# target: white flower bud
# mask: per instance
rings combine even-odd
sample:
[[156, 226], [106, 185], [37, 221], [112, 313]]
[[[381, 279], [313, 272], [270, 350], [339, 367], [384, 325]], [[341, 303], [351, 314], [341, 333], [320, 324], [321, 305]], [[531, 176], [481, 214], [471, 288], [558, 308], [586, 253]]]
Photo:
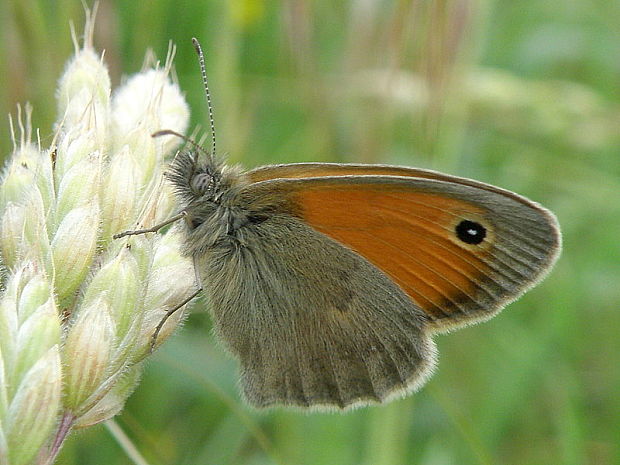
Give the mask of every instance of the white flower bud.
[[54, 271], [56, 292], [61, 303], [71, 297], [84, 279], [92, 262], [96, 248], [99, 223], [99, 212], [96, 203], [85, 207], [78, 207], [68, 213], [62, 221], [51, 243]]
[[158, 224], [173, 216], [179, 212], [173, 193], [172, 186], [167, 182], [163, 182], [157, 187], [158, 199], [155, 205], [154, 220], [154, 224]]
[[2, 385], [1, 390], [2, 402], [8, 405], [6, 400], [9, 389], [14, 389], [12, 371], [17, 355], [17, 318], [16, 303], [14, 300], [4, 297], [0, 303], [0, 353], [1, 359], [0, 368], [2, 371]]
[[28, 465], [36, 455], [41, 447], [48, 439], [59, 413], [61, 388], [61, 366], [58, 345], [54, 345], [30, 368], [17, 387], [15, 395], [8, 408], [5, 422], [3, 426], [7, 448], [6, 463], [13, 465]]
[[[37, 308], [35, 312], [20, 325], [17, 341], [17, 356], [12, 377], [15, 381], [21, 379], [24, 373], [32, 367], [52, 346], [60, 344], [60, 336], [61, 332], [59, 315], [53, 301], [48, 295], [48, 301]], [[33, 294], [28, 297], [35, 301], [39, 298]], [[31, 304], [27, 302], [26, 306]]]
[[22, 289], [19, 298], [18, 310], [19, 323], [22, 324], [38, 309], [43, 305], [50, 301], [51, 292], [48, 280], [41, 273], [35, 273], [29, 280]]
[[132, 393], [139, 382], [142, 371], [142, 364], [131, 366], [119, 379], [112, 389], [89, 410], [79, 418], [75, 425], [76, 428], [80, 428], [94, 425], [107, 420], [120, 413], [127, 399]]
[[110, 240], [114, 234], [129, 228], [135, 223], [135, 209], [138, 199], [141, 194], [142, 181], [141, 168], [130, 152], [126, 144], [120, 151], [112, 157], [103, 180], [103, 186], [101, 198], [102, 216], [102, 239], [106, 241]]
[[78, 315], [67, 336], [64, 349], [65, 379], [65, 397], [63, 401], [66, 407], [77, 414], [84, 407], [83, 403], [89, 399], [101, 385], [109, 374], [108, 367], [111, 353], [115, 343], [115, 330], [109, 307], [104, 298], [99, 298], [79, 311]]
[[98, 296], [105, 294], [109, 307], [110, 314], [115, 323], [116, 336], [119, 340], [123, 338], [133, 321], [139, 313], [140, 304], [137, 293], [142, 290], [140, 286], [138, 264], [129, 249], [123, 247], [115, 258], [106, 264], [95, 274], [86, 291], [82, 305], [87, 306], [96, 300]]
[[[143, 347], [149, 347], [151, 343], [151, 338], [157, 326], [168, 311], [178, 305], [196, 289], [195, 276], [192, 262], [188, 259], [181, 256], [180, 251], [179, 234], [171, 231], [158, 242], [155, 252], [151, 274], [149, 277], [147, 293], [144, 305], [145, 311], [144, 323], [141, 337]], [[184, 316], [184, 309], [179, 309], [166, 321], [157, 338], [157, 345], [164, 341], [172, 332]], [[171, 275], [175, 279], [170, 279]]]
[[110, 81], [106, 66], [92, 48], [85, 46], [74, 58], [68, 65], [59, 83], [58, 98], [60, 121], [61, 126], [66, 129], [79, 128], [81, 132], [94, 129], [98, 146], [104, 143], [108, 127], [110, 91]]
[[[128, 143], [128, 138], [136, 128], [140, 128], [142, 134], [149, 134], [162, 129], [170, 129], [182, 133], [186, 131], [189, 120], [189, 110], [186, 102], [177, 84], [170, 81], [169, 76], [169, 65], [164, 69], [152, 69], [132, 76], [121, 88], [116, 91], [112, 101], [113, 115], [113, 138], [121, 145]], [[163, 145], [163, 153], [168, 153], [181, 142], [178, 138], [167, 136], [158, 138]], [[136, 133], [131, 137], [136, 137]]]
[[[182, 265], [187, 269], [185, 271], [191, 270], [191, 276], [194, 277], [193, 266], [190, 259], [181, 255], [182, 241], [180, 230], [174, 228], [166, 234], [161, 236], [155, 247], [153, 263], [153, 267], [156, 268], [171, 266]], [[179, 285], [183, 288], [191, 287], [191, 283], [190, 285]], [[186, 277], [185, 273], [182, 277]]]
[[18, 302], [23, 288], [34, 274], [35, 266], [33, 263], [26, 263], [14, 270], [8, 281], [4, 292], [0, 301], [0, 353], [3, 359], [3, 368], [8, 372], [5, 376], [10, 376], [15, 359], [15, 355], [17, 350], [17, 341], [19, 325], [18, 312]]
[[134, 235], [124, 241], [124, 246], [130, 249], [132, 257], [136, 260], [139, 279], [142, 285], [145, 285], [148, 274], [152, 265], [154, 249], [154, 243], [157, 239], [151, 235]]
[[161, 141], [151, 136], [151, 132], [144, 131], [144, 128], [139, 128], [128, 133], [125, 139], [125, 143], [129, 148], [132, 153], [140, 154], [139, 161], [139, 170], [136, 171], [138, 182], [147, 189], [150, 183], [155, 182], [158, 177], [159, 173], [158, 169], [163, 157], [163, 153], [161, 150]]
[[101, 174], [101, 157], [100, 153], [96, 151], [91, 154], [72, 166], [65, 174], [62, 179], [58, 188], [58, 196], [56, 210], [56, 217], [60, 222], [66, 216], [69, 211], [77, 207], [86, 205], [93, 202], [97, 197], [99, 189], [99, 182]]
[[31, 189], [37, 175], [39, 160], [41, 155], [38, 149], [32, 144], [25, 144], [17, 149], [12, 156], [11, 161], [3, 176], [2, 183], [0, 186], [0, 213], [9, 202], [22, 202], [25, 194]]
[[101, 150], [98, 144], [93, 130], [81, 130], [78, 128], [74, 128], [62, 133], [58, 144], [55, 169], [55, 184], [59, 185], [67, 170], [94, 152]]
[[21, 255], [21, 246], [23, 239], [23, 231], [25, 219], [25, 206], [10, 202], [6, 207], [3, 215], [0, 221], [0, 248], [2, 255], [2, 259], [4, 266], [10, 269], [14, 266]]
[[[8, 391], [10, 384], [5, 368], [8, 364], [1, 349], [0, 352], [0, 419], [6, 418], [6, 413], [9, 406], [9, 395]], [[2, 428], [0, 428], [0, 457], [5, 457], [6, 444], [3, 444], [4, 435], [3, 434]]]
[[0, 351], [2, 355], [3, 377], [6, 382], [6, 393], [12, 397], [24, 376], [44, 355], [53, 346], [60, 344], [60, 320], [51, 293], [50, 285], [42, 274], [37, 271], [37, 266], [32, 262], [18, 269], [9, 281], [7, 288], [0, 304]]
[[16, 271], [9, 281], [8, 285], [0, 301], [0, 352], [5, 353], [9, 350], [11, 346], [14, 346], [13, 342], [17, 336], [18, 319], [17, 304], [18, 297], [16, 290], [16, 275], [19, 275], [19, 271]]
[[36, 186], [32, 186], [24, 205], [24, 222], [22, 238], [20, 245], [20, 255], [28, 258], [42, 261], [46, 265], [48, 272], [51, 267], [50, 244], [47, 225], [47, 211], [45, 208], [43, 199], [39, 190]]

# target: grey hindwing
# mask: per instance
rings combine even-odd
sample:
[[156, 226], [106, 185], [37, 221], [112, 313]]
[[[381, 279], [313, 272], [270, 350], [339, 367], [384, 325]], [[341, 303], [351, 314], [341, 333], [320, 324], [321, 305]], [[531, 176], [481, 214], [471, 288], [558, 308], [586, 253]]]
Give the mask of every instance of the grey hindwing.
[[235, 237], [219, 241], [201, 258], [199, 263], [206, 291], [212, 303], [216, 330], [240, 363], [242, 388], [251, 405], [264, 407], [276, 404], [323, 408], [342, 408], [374, 402], [411, 391], [425, 380], [435, 361], [435, 349], [426, 329], [426, 317], [407, 295], [382, 272], [362, 257], [289, 215], [277, 214], [260, 223], [241, 229]]

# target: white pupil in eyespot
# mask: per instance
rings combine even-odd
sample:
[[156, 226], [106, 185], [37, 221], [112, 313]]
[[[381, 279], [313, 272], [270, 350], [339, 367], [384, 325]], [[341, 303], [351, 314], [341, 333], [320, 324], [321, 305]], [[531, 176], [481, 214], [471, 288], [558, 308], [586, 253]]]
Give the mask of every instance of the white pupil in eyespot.
[[476, 245], [480, 244], [485, 239], [487, 232], [485, 227], [480, 223], [475, 221], [467, 220], [463, 220], [456, 226], [455, 231], [456, 235], [459, 239], [465, 243], [469, 244]]

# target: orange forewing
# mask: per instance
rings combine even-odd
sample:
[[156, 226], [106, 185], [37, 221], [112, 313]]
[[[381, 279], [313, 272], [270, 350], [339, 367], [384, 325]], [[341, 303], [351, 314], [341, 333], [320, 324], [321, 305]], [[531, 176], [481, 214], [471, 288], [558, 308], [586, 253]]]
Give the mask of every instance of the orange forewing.
[[360, 254], [391, 277], [432, 319], [442, 319], [467, 309], [478, 300], [482, 282], [491, 272], [487, 247], [479, 247], [460, 244], [454, 237], [454, 226], [464, 217], [481, 217], [484, 212], [471, 203], [437, 194], [380, 185], [345, 185], [339, 184], [332, 189], [325, 185], [318, 189], [303, 189], [294, 193], [294, 201], [303, 208], [303, 219], [317, 230], [329, 236]]

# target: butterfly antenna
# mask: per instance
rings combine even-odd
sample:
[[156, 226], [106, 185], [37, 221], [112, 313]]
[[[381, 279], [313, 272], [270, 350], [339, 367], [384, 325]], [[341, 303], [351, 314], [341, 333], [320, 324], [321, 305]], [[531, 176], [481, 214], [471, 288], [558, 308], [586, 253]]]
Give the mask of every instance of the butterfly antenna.
[[202, 153], [206, 154], [207, 157], [211, 158], [210, 154], [204, 149], [201, 145], [190, 138], [183, 135], [173, 130], [165, 129], [167, 130], [160, 130], [151, 134], [151, 137], [155, 138], [167, 135], [170, 135], [178, 137], [202, 152]]
[[198, 55], [201, 72], [203, 81], [203, 85], [205, 90], [208, 108], [211, 134], [212, 142], [212, 157], [215, 157], [216, 151], [216, 137], [212, 103], [208, 85], [204, 55], [201, 47], [199, 42], [196, 38], [192, 38], [192, 42]]

